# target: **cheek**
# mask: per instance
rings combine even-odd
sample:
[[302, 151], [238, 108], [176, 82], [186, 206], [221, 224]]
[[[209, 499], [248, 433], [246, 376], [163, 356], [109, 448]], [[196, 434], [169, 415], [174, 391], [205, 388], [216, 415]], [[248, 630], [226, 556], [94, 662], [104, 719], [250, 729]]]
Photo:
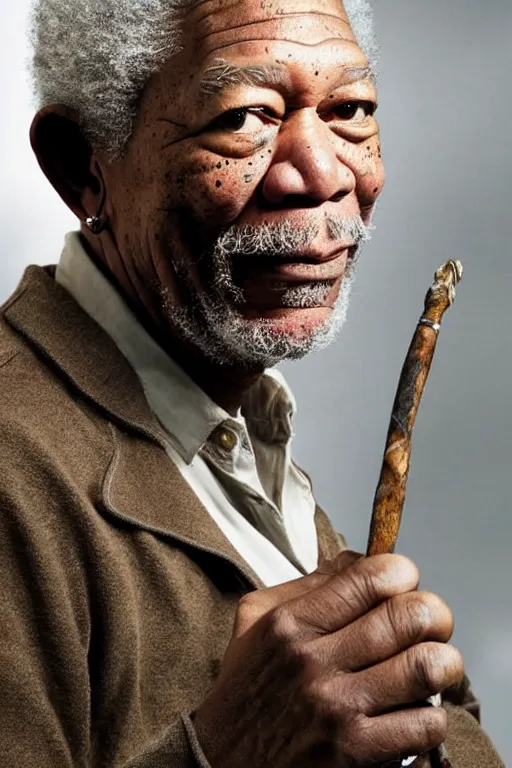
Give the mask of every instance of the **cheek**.
[[267, 169], [272, 156], [266, 149], [255, 155], [241, 159], [225, 158], [206, 151], [198, 151], [188, 157], [177, 160], [169, 177], [169, 205], [173, 200], [175, 205], [192, 209], [197, 218], [215, 226], [228, 224], [236, 219], [246, 206], [254, 191]]

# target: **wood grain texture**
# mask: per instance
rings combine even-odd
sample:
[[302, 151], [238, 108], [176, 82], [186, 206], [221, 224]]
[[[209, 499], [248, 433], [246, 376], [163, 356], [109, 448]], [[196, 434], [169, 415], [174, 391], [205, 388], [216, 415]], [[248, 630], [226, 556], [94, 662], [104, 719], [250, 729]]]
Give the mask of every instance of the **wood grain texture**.
[[462, 278], [462, 265], [455, 261], [447, 261], [435, 274], [435, 279], [426, 296], [424, 311], [417, 326], [404, 362], [392, 410], [381, 471], [374, 499], [367, 551], [368, 555], [394, 552], [398, 536], [405, 496], [410, 463], [412, 433], [418, 409], [430, 369], [437, 342], [438, 331], [445, 311], [453, 303], [455, 296], [455, 286]]

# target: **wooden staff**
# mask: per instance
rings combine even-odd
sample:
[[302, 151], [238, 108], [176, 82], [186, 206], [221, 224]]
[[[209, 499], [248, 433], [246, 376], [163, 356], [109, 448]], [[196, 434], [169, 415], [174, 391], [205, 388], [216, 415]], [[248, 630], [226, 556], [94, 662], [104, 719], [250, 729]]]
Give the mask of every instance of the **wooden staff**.
[[412, 430], [435, 350], [443, 314], [455, 299], [455, 287], [461, 279], [463, 270], [460, 261], [449, 260], [437, 270], [433, 284], [426, 295], [424, 312], [418, 323], [403, 366], [393, 406], [381, 472], [374, 500], [367, 551], [368, 555], [394, 552], [398, 536], [405, 496], [410, 459]]
[[[460, 262], [449, 260], [435, 274], [435, 279], [425, 298], [425, 307], [416, 329], [403, 366], [393, 406], [380, 476], [374, 500], [367, 551], [367, 556], [394, 552], [398, 536], [405, 496], [410, 460], [412, 430], [435, 350], [442, 317], [455, 298], [455, 287], [462, 278], [463, 269]], [[429, 752], [429, 761], [431, 768], [452, 768], [445, 746]], [[429, 700], [432, 705], [440, 706], [439, 696]]]

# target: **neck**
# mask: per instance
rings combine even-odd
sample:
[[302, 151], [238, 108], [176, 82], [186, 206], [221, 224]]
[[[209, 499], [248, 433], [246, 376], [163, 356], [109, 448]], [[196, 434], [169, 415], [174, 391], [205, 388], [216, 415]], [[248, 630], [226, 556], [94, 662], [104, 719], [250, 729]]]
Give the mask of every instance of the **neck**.
[[173, 359], [210, 398], [215, 403], [233, 417], [237, 415], [241, 407], [244, 395], [262, 376], [263, 370], [257, 371], [249, 371], [236, 367], [221, 366], [204, 359], [199, 353], [188, 348], [183, 347], [178, 344], [173, 344], [172, 349], [168, 349], [157, 339], [160, 344]]
[[143, 327], [159, 345], [216, 404], [232, 416], [236, 416], [241, 407], [245, 392], [253, 386], [263, 374], [264, 369], [250, 370], [234, 365], [220, 365], [208, 360], [197, 350], [169, 333], [169, 329], [162, 322], [158, 308], [151, 300], [149, 293], [146, 300], [139, 290], [133, 285], [125, 271], [119, 272], [113, 268], [114, 264], [109, 264], [101, 245], [101, 240], [97, 238], [92, 239], [88, 232], [82, 230], [82, 241], [91, 259], [104, 276], [112, 283]]

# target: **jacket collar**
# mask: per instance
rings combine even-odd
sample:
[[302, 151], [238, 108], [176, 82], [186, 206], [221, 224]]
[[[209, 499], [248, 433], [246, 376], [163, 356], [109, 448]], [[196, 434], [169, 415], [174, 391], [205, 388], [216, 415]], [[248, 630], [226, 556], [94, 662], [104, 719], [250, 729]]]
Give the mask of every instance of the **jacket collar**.
[[[165, 449], [168, 438], [150, 409], [139, 379], [118, 348], [102, 328], [93, 321], [64, 288], [54, 282], [55, 267], [30, 266], [26, 270], [16, 291], [1, 310], [6, 321], [58, 370], [60, 375], [122, 428], [121, 432], [134, 432], [147, 439], [136, 444], [124, 435], [120, 438], [118, 430], [112, 430], [116, 441], [116, 449], [104, 487], [104, 504], [111, 513], [142, 528], [173, 537], [211, 554], [216, 554], [235, 565], [253, 587], [261, 587], [262, 583], [216, 525], [174, 465], [170, 471]], [[130, 462], [141, 461], [129, 452], [136, 449], [144, 452], [154, 477], [167, 478], [163, 484], [155, 483], [155, 498], [142, 497], [140, 487], [130, 475]], [[316, 518], [320, 553], [325, 557], [333, 557], [340, 548], [335, 542], [336, 536], [325, 514], [317, 507]], [[170, 488], [175, 502], [169, 509]]]
[[8, 323], [43, 354], [86, 398], [93, 401], [122, 425], [136, 430], [161, 443], [164, 436], [164, 432], [153, 415], [145, 398], [140, 382], [134, 371], [111, 339], [81, 308], [66, 290], [59, 286], [54, 279], [55, 270], [53, 266], [48, 267], [28, 266], [16, 291], [3, 308], [3, 315]]

